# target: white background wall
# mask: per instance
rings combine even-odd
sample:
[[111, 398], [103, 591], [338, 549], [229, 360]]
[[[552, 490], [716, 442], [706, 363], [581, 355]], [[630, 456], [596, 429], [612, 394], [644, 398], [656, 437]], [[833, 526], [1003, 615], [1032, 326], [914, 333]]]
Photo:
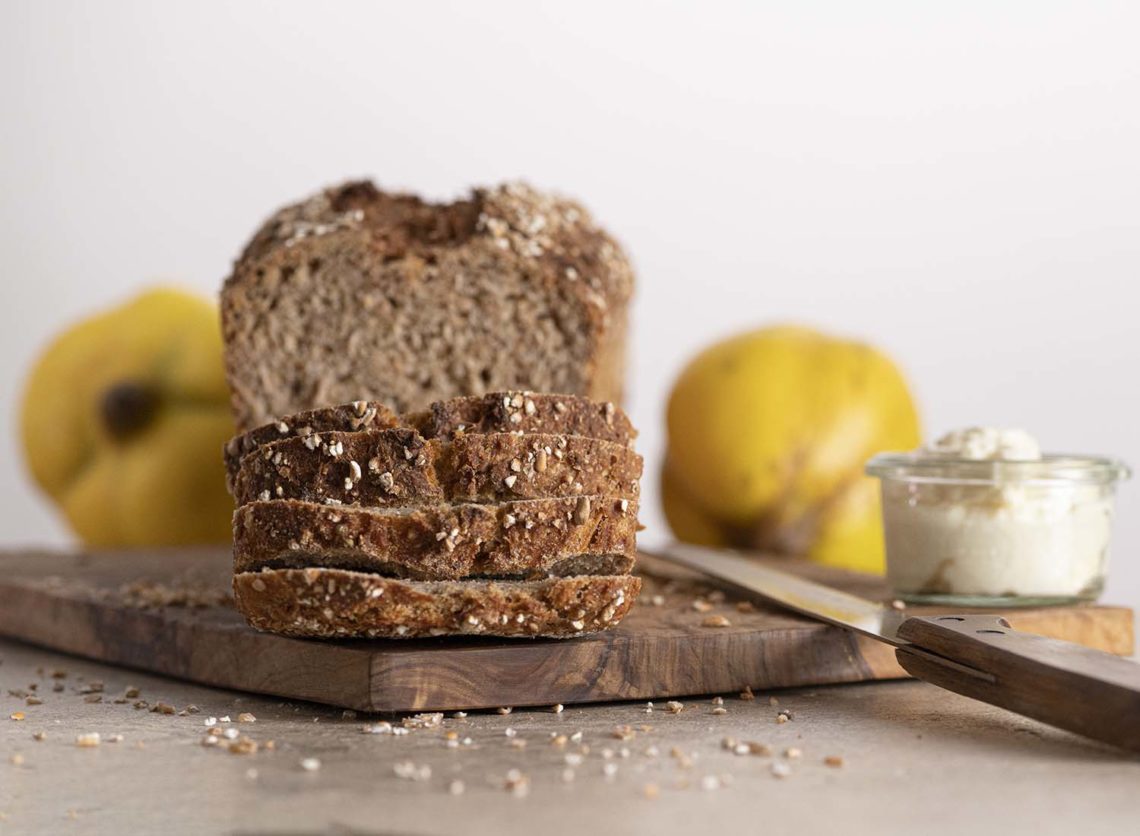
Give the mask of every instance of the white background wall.
[[[0, 13], [0, 235], [3, 326], [0, 330], [0, 543], [66, 542], [57, 520], [23, 477], [13, 421], [23, 375], [47, 338], [63, 324], [161, 278], [213, 294], [244, 239], [271, 209], [323, 185], [360, 174], [444, 199], [472, 185], [520, 177], [576, 195], [628, 245], [639, 270], [631, 403], [654, 472], [662, 442], [660, 414], [669, 383], [685, 358], [712, 339], [766, 322], [796, 320], [871, 340], [891, 351], [913, 379], [930, 432], [975, 422], [1029, 426], [1050, 449], [1111, 453], [1140, 465], [1136, 283], [1140, 269], [1140, 4], [1129, 2], [599, 3], [5, 2]], [[1111, 597], [1140, 605], [1140, 485], [1123, 489]], [[652, 474], [646, 520], [661, 533]]]

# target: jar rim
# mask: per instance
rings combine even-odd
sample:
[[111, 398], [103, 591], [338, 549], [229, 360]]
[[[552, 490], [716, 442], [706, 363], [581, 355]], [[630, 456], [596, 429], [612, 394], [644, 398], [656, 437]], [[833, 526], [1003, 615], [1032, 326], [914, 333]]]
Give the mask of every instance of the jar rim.
[[1036, 460], [986, 460], [966, 459], [920, 452], [888, 452], [873, 456], [864, 467], [867, 474], [886, 480], [947, 484], [1004, 485], [1109, 485], [1129, 479], [1132, 471], [1123, 461], [1108, 457], [1068, 454], [1050, 454]]

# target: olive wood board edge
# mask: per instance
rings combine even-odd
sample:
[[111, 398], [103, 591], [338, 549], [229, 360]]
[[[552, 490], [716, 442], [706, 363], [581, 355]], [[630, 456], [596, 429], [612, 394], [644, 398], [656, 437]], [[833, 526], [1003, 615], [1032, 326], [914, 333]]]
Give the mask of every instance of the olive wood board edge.
[[[656, 699], [694, 695], [896, 678], [905, 677], [891, 647], [806, 618], [761, 606], [741, 613], [731, 592], [708, 613], [694, 610], [693, 575], [643, 554], [638, 563], [647, 587], [628, 617], [616, 630], [571, 640], [466, 638], [333, 642], [297, 640], [255, 631], [229, 606], [141, 605], [131, 585], [176, 599], [185, 591], [219, 599], [229, 588], [230, 556], [225, 549], [170, 549], [91, 553], [0, 550], [0, 634], [64, 652], [219, 687], [319, 702], [365, 711], [418, 711]], [[1122, 655], [1133, 651], [1133, 613], [1126, 607], [1083, 605], [1079, 606], [1004, 611], [1016, 628], [1072, 641]], [[856, 594], [882, 599], [886, 593], [881, 579], [795, 561], [759, 558]], [[700, 623], [713, 612], [725, 615], [731, 626], [711, 628]], [[653, 606], [653, 595], [665, 595], [665, 605]], [[914, 608], [915, 615], [941, 611]]]

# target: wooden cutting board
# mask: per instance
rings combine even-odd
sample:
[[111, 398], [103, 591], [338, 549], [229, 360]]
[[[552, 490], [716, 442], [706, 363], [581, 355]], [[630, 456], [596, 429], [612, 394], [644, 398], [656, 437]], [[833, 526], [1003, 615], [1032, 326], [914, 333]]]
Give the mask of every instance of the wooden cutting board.
[[[406, 641], [319, 642], [291, 639], [252, 631], [228, 603], [230, 555], [218, 549], [84, 554], [0, 551], [0, 634], [74, 654], [221, 687], [315, 701], [365, 711], [414, 711], [666, 698], [820, 684], [904, 677], [889, 646], [798, 616], [763, 607], [741, 612], [739, 599], [719, 593], [689, 574], [646, 556], [639, 562], [646, 582], [640, 599], [619, 629], [574, 640], [439, 639]], [[1005, 612], [1015, 627], [1127, 655], [1133, 650], [1133, 615], [1128, 608], [1093, 605]], [[857, 594], [882, 599], [886, 592], [879, 579], [797, 562], [775, 561], [781, 566]], [[701, 625], [712, 614], [723, 614], [732, 625], [716, 628]], [[692, 605], [711, 593], [712, 608], [700, 612]]]

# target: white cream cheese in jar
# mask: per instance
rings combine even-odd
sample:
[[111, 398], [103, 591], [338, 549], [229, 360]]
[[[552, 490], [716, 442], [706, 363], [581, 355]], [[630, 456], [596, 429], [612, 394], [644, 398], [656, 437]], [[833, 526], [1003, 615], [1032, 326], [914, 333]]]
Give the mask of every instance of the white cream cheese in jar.
[[949, 432], [922, 450], [928, 455], [977, 461], [992, 460], [1015, 461], [1032, 461], [1041, 459], [1040, 445], [1034, 437], [1023, 429], [1000, 429], [988, 427], [973, 427]]
[[1048, 602], [1096, 598], [1103, 585], [1111, 533], [1115, 482], [1128, 474], [1122, 464], [1106, 459], [1042, 455], [1037, 441], [1026, 431], [976, 427], [950, 433], [921, 450], [908, 454], [885, 454], [870, 461], [868, 472], [881, 478], [888, 579], [897, 594], [908, 600], [967, 604]]

